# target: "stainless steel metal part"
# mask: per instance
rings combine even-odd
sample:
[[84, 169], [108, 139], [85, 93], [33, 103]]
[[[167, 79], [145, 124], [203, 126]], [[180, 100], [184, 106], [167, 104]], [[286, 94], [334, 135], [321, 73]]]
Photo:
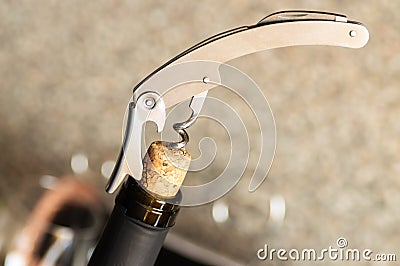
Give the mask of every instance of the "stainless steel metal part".
[[[173, 126], [174, 130], [181, 136], [182, 140], [178, 142], [164, 142], [166, 146], [171, 147], [169, 148], [179, 149], [185, 147], [185, 146], [189, 140], [189, 137], [185, 129], [189, 128], [197, 119], [199, 115], [203, 105], [208, 92], [209, 91], [205, 91], [192, 97], [189, 106], [191, 108], [192, 112], [190, 116], [186, 121], [178, 123], [175, 123]], [[203, 77], [203, 81], [204, 83], [204, 79]]]
[[347, 17], [343, 15], [334, 13], [327, 12], [313, 11], [308, 11], [294, 10], [292, 11], [282, 11], [271, 14], [260, 20], [258, 24], [270, 23], [287, 21], [300, 20], [323, 20], [328, 21], [347, 22]]
[[[270, 49], [294, 46], [313, 45], [322, 45], [337, 46], [351, 48], [362, 48], [368, 41], [369, 37], [369, 33], [366, 27], [361, 23], [347, 20], [347, 16], [323, 12], [295, 11], [288, 11], [272, 14], [254, 25], [237, 28], [214, 36], [188, 49], [172, 59], [152, 73], [141, 82], [134, 89], [134, 93], [140, 94], [143, 92], [151, 89], [160, 77], [156, 76], [159, 72], [167, 67], [184, 62], [200, 60], [205, 61], [214, 61], [223, 63], [245, 55]], [[194, 95], [213, 88], [216, 85], [200, 83], [198, 84], [188, 84], [184, 90], [171, 90], [167, 93], [164, 91], [156, 91], [162, 96], [167, 108], [172, 106]], [[356, 33], [354, 37], [351, 36], [351, 32]]]
[[141, 147], [143, 128], [144, 124], [148, 121], [152, 121], [156, 123], [158, 131], [161, 132], [164, 127], [166, 117], [165, 106], [163, 101], [158, 94], [150, 91], [139, 96], [136, 103], [131, 102], [128, 107], [128, 114], [125, 133], [122, 147], [118, 158], [106, 188], [106, 191], [114, 192], [124, 180], [127, 173], [136, 179], [140, 179], [142, 172], [142, 151]]
[[[326, 45], [353, 48], [361, 48], [368, 42], [369, 36], [368, 30], [361, 23], [347, 20], [346, 16], [331, 13], [311, 11], [286, 11], [273, 14], [262, 19], [259, 23], [230, 30], [211, 37], [195, 45], [173, 58], [157, 69], [134, 87], [132, 102], [129, 107], [129, 113], [123, 145], [115, 167], [106, 190], [110, 193], [114, 192], [122, 182], [126, 175], [130, 175], [137, 179], [141, 178], [142, 167], [141, 162], [141, 138], [143, 124], [147, 121], [153, 121], [157, 124], [159, 132], [163, 129], [165, 118], [165, 109], [193, 96], [198, 95], [192, 99], [191, 106], [193, 112], [189, 120], [183, 123], [176, 124], [176, 128], [180, 130], [191, 125], [196, 119], [205, 99], [201, 95], [222, 82], [219, 69], [214, 62], [220, 62], [220, 65], [233, 59], [249, 54], [275, 48], [305, 45]], [[188, 62], [202, 60], [202, 68]], [[207, 65], [204, 61], [213, 61], [213, 64]], [[182, 85], [186, 86], [182, 90]]]

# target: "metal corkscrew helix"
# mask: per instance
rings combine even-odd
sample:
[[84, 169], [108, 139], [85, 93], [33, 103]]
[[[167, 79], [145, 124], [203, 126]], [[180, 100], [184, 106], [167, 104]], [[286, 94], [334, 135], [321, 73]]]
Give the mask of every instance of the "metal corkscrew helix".
[[187, 121], [176, 123], [173, 125], [173, 129], [180, 135], [181, 139], [180, 141], [176, 142], [163, 142], [164, 145], [169, 148], [174, 149], [179, 149], [185, 147], [186, 145], [189, 141], [189, 136], [185, 129], [186, 129], [191, 126], [189, 124], [192, 119], [192, 115]]
[[[193, 125], [194, 123], [197, 119], [199, 115], [204, 102], [207, 95], [207, 91], [204, 92], [193, 97], [192, 97], [191, 101], [189, 105], [192, 111], [191, 115], [190, 116], [186, 121], [173, 124], [173, 129], [180, 135], [181, 139], [180, 141], [176, 142], [163, 142], [164, 145], [169, 148], [175, 149], [179, 149], [185, 147], [189, 140], [189, 136], [185, 129], [186, 129]], [[204, 84], [209, 82], [206, 77], [203, 80]]]

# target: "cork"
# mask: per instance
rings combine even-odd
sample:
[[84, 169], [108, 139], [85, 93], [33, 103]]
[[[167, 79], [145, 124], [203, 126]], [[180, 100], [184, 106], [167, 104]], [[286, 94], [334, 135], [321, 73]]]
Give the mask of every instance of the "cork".
[[155, 141], [150, 146], [143, 160], [143, 168], [142, 177], [140, 181], [141, 185], [149, 191], [163, 198], [173, 198], [178, 192], [183, 182], [189, 167], [191, 159], [189, 152], [184, 148], [176, 149], [167, 147], [160, 141]]

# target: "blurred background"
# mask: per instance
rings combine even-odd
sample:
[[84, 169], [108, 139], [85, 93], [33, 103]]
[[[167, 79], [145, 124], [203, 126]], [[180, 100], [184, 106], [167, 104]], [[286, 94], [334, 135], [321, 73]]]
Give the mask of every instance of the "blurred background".
[[[400, 72], [400, 1], [320, 1], [302, 0], [280, 1], [95, 1], [49, 1], [40, 2], [4, 1], [0, 4], [0, 71], [1, 75], [0, 102], [0, 247], [2, 260], [15, 246], [16, 236], [23, 229], [40, 197], [58, 184], [60, 176], [75, 175], [77, 180], [88, 185], [99, 200], [94, 217], [103, 224], [103, 215], [113, 206], [113, 198], [104, 192], [107, 177], [120, 148], [122, 119], [133, 86], [154, 69], [181, 51], [209, 36], [237, 26], [253, 24], [268, 14], [281, 10], [301, 9], [337, 12], [364, 23], [370, 31], [370, 40], [366, 47], [356, 50], [333, 47], [297, 47], [273, 50], [247, 56], [228, 62], [250, 76], [261, 88], [273, 111], [277, 128], [277, 145], [276, 156], [268, 178], [256, 192], [248, 193], [247, 188], [258, 159], [257, 139], [259, 131], [252, 128], [252, 115], [244, 115], [243, 120], [249, 124], [249, 137], [252, 144], [249, 165], [241, 181], [229, 194], [212, 204], [182, 210], [176, 224], [166, 242], [166, 248], [198, 262], [208, 264], [291, 265], [295, 262], [259, 261], [256, 252], [266, 244], [273, 249], [310, 248], [321, 249], [336, 245], [338, 237], [345, 237], [351, 248], [370, 249], [377, 253], [397, 253], [399, 261], [400, 231], [400, 126], [398, 119], [400, 112], [399, 76]], [[226, 137], [218, 127], [201, 120], [188, 131], [193, 140], [200, 139], [203, 135], [212, 136], [222, 151]], [[217, 161], [202, 174], [189, 174], [188, 180], [217, 174], [225, 167]], [[217, 87], [210, 95], [228, 101], [237, 101], [232, 93]], [[188, 149], [196, 156], [197, 149], [195, 143]], [[335, 262], [325, 261], [320, 265], [328, 265]]]

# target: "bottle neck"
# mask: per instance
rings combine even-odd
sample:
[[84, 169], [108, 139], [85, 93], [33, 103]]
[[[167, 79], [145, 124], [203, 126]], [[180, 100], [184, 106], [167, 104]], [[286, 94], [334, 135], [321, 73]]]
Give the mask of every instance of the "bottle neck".
[[179, 204], [182, 198], [180, 190], [178, 193], [172, 200], [168, 198], [168, 202], [145, 190], [141, 186], [135, 179], [129, 176], [120, 190], [115, 200], [116, 204], [125, 208], [125, 215], [146, 225], [159, 228], [167, 228], [171, 227], [175, 224], [175, 220], [180, 208]]

